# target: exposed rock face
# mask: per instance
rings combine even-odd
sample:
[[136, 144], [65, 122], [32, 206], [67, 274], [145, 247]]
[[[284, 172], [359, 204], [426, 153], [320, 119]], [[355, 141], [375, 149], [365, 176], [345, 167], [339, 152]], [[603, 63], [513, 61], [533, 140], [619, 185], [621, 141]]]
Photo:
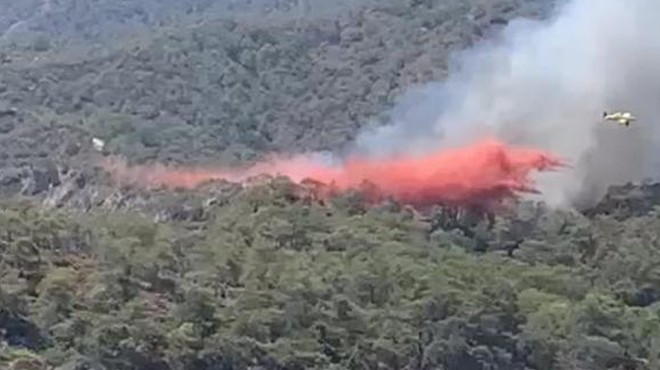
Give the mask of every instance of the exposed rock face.
[[61, 184], [59, 170], [53, 161], [47, 160], [33, 166], [27, 171], [28, 175], [24, 180], [24, 186], [21, 192], [24, 195], [35, 195], [43, 193]]
[[8, 109], [0, 109], [0, 134], [7, 134], [14, 130], [18, 121], [17, 112], [15, 109], [10, 108]]

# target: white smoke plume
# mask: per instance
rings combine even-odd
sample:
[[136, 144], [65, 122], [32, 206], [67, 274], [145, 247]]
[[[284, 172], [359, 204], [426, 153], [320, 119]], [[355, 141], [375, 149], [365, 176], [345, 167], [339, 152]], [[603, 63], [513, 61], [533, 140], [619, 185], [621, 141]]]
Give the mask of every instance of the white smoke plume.
[[[457, 55], [448, 80], [423, 86], [403, 97], [394, 110], [392, 125], [361, 133], [355, 145], [356, 151], [373, 155], [452, 147], [472, 141], [479, 136], [490, 133], [508, 143], [530, 145], [549, 150], [568, 161], [574, 167], [557, 173], [544, 174], [537, 179], [545, 201], [553, 206], [585, 206], [601, 198], [608, 185], [658, 177], [654, 155], [658, 151], [657, 118], [660, 114], [660, 25], [660, 0], [572, 0], [559, 7], [553, 17], [545, 21], [518, 20], [511, 22], [498, 38]], [[639, 118], [628, 128], [601, 119], [605, 110], [630, 110]]]

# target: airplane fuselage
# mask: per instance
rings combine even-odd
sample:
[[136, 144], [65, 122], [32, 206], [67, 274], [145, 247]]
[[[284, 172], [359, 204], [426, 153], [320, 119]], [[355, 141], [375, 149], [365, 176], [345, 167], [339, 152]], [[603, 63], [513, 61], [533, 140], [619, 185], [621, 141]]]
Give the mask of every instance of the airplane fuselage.
[[631, 122], [635, 121], [637, 119], [631, 113], [627, 112], [617, 112], [609, 114], [605, 111], [603, 115], [604, 120], [617, 122], [621, 125], [625, 126], [629, 126]]

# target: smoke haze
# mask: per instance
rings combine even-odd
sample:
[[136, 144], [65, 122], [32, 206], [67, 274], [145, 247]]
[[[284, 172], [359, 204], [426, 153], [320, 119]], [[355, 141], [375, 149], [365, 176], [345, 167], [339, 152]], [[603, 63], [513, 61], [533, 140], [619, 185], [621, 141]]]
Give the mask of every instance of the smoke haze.
[[[574, 168], [548, 174], [539, 174], [537, 179], [543, 200], [554, 206], [582, 206], [590, 204], [602, 196], [608, 185], [654, 177], [655, 163], [651, 162], [657, 147], [655, 120], [660, 110], [660, 40], [657, 36], [660, 2], [653, 0], [576, 0], [564, 3], [548, 21], [518, 20], [510, 23], [498, 38], [456, 55], [446, 82], [426, 85], [410, 91], [394, 109], [392, 125], [360, 133], [353, 149], [356, 153], [379, 156], [400, 153], [416, 153], [464, 145], [485, 136], [494, 135], [508, 144], [535, 146], [556, 154], [570, 163]], [[630, 110], [640, 119], [628, 128], [601, 121], [604, 110]]]

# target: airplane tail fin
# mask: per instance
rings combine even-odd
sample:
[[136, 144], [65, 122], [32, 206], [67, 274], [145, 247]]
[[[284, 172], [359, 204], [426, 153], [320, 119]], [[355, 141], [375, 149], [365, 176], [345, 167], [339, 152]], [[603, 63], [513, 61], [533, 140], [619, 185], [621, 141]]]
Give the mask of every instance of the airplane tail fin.
[[607, 111], [603, 111], [603, 118], [604, 118], [608, 115]]

